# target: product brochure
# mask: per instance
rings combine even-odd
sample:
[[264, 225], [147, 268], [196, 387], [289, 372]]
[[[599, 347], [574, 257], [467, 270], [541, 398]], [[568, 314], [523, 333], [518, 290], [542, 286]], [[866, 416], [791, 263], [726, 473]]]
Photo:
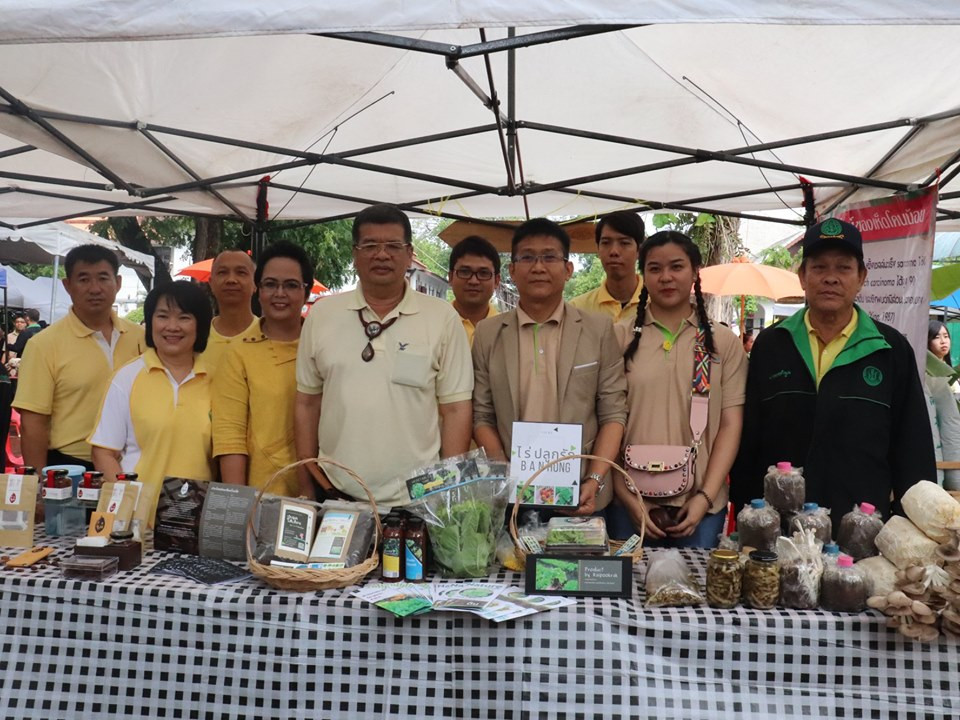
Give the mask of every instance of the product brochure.
[[484, 582], [469, 582], [399, 583], [371, 582], [352, 594], [357, 597], [390, 612], [398, 617], [425, 613], [431, 610], [442, 610], [472, 613], [494, 622], [501, 622], [552, 609], [577, 604], [575, 599], [528, 595], [520, 587]]

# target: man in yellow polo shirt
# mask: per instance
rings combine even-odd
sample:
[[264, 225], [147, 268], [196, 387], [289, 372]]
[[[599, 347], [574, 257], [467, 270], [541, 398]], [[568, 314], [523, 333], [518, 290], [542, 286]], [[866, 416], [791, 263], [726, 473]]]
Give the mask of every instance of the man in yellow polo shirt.
[[255, 265], [250, 256], [243, 250], [225, 250], [217, 255], [212, 265], [209, 284], [217, 304], [217, 314], [213, 320], [206, 349], [203, 353], [203, 361], [210, 374], [214, 374], [229, 346], [243, 338], [259, 336], [259, 319], [251, 311], [251, 302], [255, 289], [254, 277]]
[[[303, 326], [296, 364], [295, 441], [298, 458], [328, 457], [354, 470], [367, 484], [379, 504], [386, 506], [409, 504], [404, 480], [413, 469], [441, 458], [460, 454], [470, 448], [473, 376], [467, 339], [456, 311], [446, 302], [412, 290], [405, 277], [413, 256], [411, 226], [405, 214], [392, 205], [376, 205], [360, 212], [353, 224], [353, 258], [359, 282], [357, 289], [322, 299], [314, 305]], [[306, 495], [344, 493], [359, 499], [367, 495], [349, 475], [327, 465], [322, 472], [315, 464], [308, 466], [320, 490], [304, 481], [302, 490]]]
[[113, 304], [121, 284], [118, 261], [113, 252], [101, 246], [91, 244], [75, 247], [65, 258], [66, 278], [61, 282], [72, 301], [72, 307], [65, 317], [35, 335], [26, 346], [19, 368], [19, 382], [13, 406], [20, 411], [24, 463], [39, 469], [48, 464], [77, 464], [92, 469], [91, 452], [87, 439], [94, 426], [99, 405], [114, 370], [141, 354], [145, 347], [143, 328], [118, 317], [113, 310]]
[[475, 235], [464, 238], [453, 248], [449, 260], [449, 272], [448, 279], [454, 295], [453, 306], [460, 316], [470, 344], [472, 346], [476, 324], [484, 319], [497, 315], [498, 311], [491, 301], [494, 293], [500, 284], [500, 274], [501, 262], [499, 254], [491, 243], [483, 238]]
[[605, 281], [598, 288], [571, 299], [570, 304], [578, 309], [604, 313], [610, 316], [616, 324], [622, 317], [635, 317], [643, 280], [637, 270], [639, 248], [644, 240], [644, 224], [638, 213], [631, 211], [616, 211], [600, 218], [595, 228], [598, 255], [606, 275]]
[[831, 218], [808, 228], [803, 238], [803, 260], [798, 275], [806, 297], [806, 308], [758, 334], [750, 356], [740, 453], [731, 473], [731, 495], [739, 506], [763, 494], [763, 478], [768, 467], [782, 460], [804, 468], [807, 500], [831, 508], [834, 527], [851, 507], [863, 501], [873, 504], [884, 517], [898, 510], [903, 492], [921, 479], [936, 480], [934, 448], [924, 394], [912, 348], [899, 330], [873, 319], [854, 302], [867, 276], [860, 233], [854, 225]]

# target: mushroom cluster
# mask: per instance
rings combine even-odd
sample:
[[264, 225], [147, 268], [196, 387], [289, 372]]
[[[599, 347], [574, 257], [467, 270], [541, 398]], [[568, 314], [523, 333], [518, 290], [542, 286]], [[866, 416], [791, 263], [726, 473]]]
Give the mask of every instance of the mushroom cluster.
[[888, 627], [896, 629], [905, 636], [923, 642], [930, 642], [938, 638], [941, 632], [950, 637], [960, 637], [960, 552], [957, 536], [955, 532], [950, 542], [938, 546], [936, 552], [937, 560], [935, 564], [924, 565], [914, 564], [896, 573], [896, 588], [888, 594], [871, 596], [867, 602], [869, 607], [879, 610], [888, 616]]

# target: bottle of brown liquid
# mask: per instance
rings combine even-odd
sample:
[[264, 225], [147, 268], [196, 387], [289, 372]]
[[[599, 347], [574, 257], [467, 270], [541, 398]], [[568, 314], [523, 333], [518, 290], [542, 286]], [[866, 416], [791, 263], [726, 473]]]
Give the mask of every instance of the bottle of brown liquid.
[[403, 537], [402, 519], [395, 515], [389, 515], [386, 519], [383, 534], [383, 544], [381, 561], [381, 576], [384, 581], [391, 582], [397, 582], [403, 579], [402, 567]]
[[423, 582], [425, 578], [426, 544], [426, 537], [423, 520], [418, 517], [410, 517], [407, 521], [407, 525], [404, 537], [404, 557], [405, 579], [409, 582]]

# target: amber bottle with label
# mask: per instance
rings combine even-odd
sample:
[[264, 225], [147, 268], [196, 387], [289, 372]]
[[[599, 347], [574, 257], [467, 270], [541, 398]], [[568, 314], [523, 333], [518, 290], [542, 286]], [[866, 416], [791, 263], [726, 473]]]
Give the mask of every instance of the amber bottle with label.
[[381, 576], [384, 581], [391, 582], [397, 582], [403, 579], [402, 565], [403, 551], [403, 536], [402, 519], [396, 515], [390, 515], [386, 518], [383, 533], [383, 545], [381, 561]]

